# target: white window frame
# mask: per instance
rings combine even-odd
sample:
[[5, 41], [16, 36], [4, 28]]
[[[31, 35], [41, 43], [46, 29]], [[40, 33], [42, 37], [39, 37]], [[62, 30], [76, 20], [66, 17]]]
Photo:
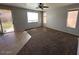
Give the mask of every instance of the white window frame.
[[78, 21], [77, 17], [78, 19], [78, 10], [73, 10], [75, 11], [69, 11], [67, 17], [68, 15], [67, 20], [67, 27], [75, 29], [77, 24], [77, 19]]
[[46, 24], [47, 22], [47, 13], [45, 11], [43, 14], [43, 23]]
[[[31, 12], [28, 11], [27, 13], [28, 23], [31, 23], [38, 22], [38, 12]], [[35, 14], [36, 15], [36, 19], [32, 19], [35, 18]], [[33, 15], [31, 14], [33, 13]]]

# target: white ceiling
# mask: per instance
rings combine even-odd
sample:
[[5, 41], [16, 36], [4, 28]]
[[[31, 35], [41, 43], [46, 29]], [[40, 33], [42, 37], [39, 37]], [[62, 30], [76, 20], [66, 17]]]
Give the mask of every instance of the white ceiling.
[[50, 6], [50, 8], [54, 8], [61, 7], [73, 4], [71, 3], [47, 3], [48, 6]]
[[[7, 5], [12, 6], [24, 8], [36, 10], [42, 10], [40, 9], [36, 9], [37, 6], [38, 8], [38, 3], [3, 3], [3, 5]], [[45, 6], [46, 4], [49, 8], [53, 8], [62, 7], [67, 5], [71, 5], [73, 3], [44, 3]]]

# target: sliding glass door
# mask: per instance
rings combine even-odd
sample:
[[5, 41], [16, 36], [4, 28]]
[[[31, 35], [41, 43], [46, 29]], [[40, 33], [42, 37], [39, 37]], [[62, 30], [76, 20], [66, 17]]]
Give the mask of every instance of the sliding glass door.
[[0, 21], [0, 34], [4, 33], [3, 32], [2, 23], [1, 22], [1, 18]]
[[0, 9], [0, 33], [5, 33], [14, 31], [13, 23], [12, 19], [11, 10], [8, 10]]

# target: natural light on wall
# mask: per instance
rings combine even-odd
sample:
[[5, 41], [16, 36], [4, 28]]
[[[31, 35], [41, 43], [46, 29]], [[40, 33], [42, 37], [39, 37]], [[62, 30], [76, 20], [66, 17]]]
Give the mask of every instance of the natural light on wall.
[[34, 12], [27, 12], [28, 22], [28, 23], [37, 22], [38, 22], [38, 13]]
[[44, 11], [43, 16], [44, 24], [48, 23], [47, 22], [47, 13], [45, 12]]
[[76, 28], [77, 21], [78, 11], [69, 11], [68, 14], [67, 23], [67, 27], [74, 28]]

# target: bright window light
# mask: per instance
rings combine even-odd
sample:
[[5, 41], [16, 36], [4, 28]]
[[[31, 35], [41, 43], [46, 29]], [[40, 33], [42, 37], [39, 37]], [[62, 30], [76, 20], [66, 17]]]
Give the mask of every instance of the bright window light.
[[74, 28], [76, 28], [77, 21], [78, 11], [69, 11], [68, 14], [67, 23], [67, 27]]
[[45, 25], [47, 22], [47, 13], [45, 11], [43, 14], [43, 18]]
[[38, 22], [38, 13], [34, 12], [27, 12], [28, 19], [28, 23], [37, 22]]

